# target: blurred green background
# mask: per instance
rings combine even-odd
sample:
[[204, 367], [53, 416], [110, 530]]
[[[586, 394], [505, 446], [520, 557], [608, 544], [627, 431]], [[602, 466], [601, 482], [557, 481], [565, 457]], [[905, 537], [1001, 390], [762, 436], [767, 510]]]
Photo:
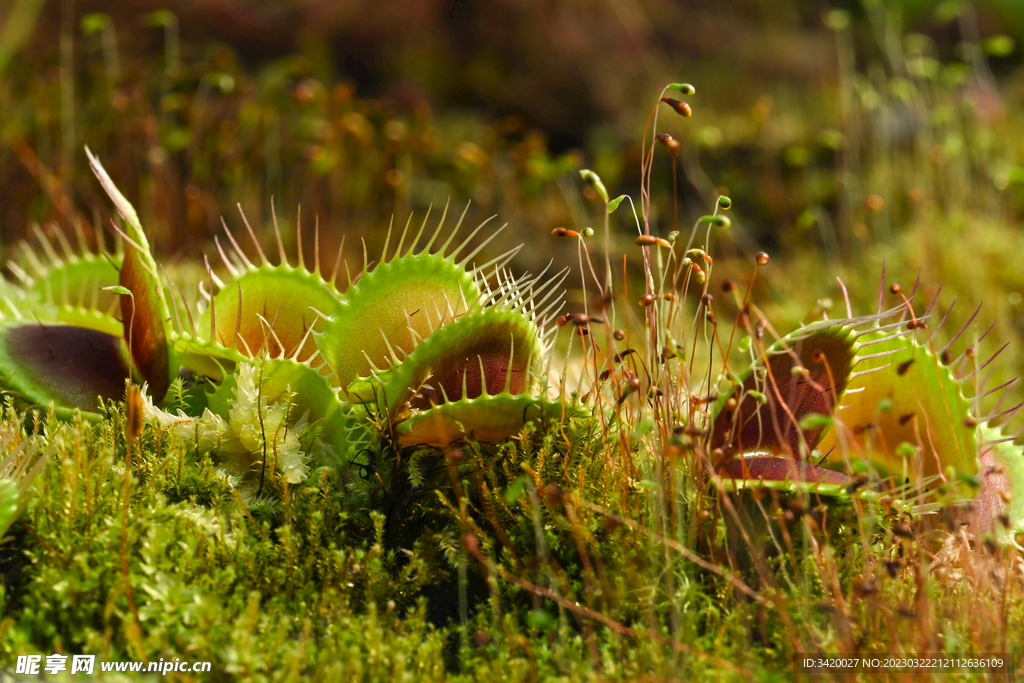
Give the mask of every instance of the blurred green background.
[[[728, 274], [749, 272], [753, 252], [767, 249], [782, 276], [767, 279], [761, 302], [773, 313], [794, 322], [836, 305], [838, 276], [864, 307], [875, 298], [883, 259], [896, 279], [910, 284], [919, 268], [929, 293], [940, 284], [985, 307], [1004, 335], [1023, 331], [1019, 220], [1024, 203], [1021, 42], [1024, 38], [1024, 4], [1012, 0], [676, 1], [622, 0], [595, 2], [295, 0], [270, 3], [254, 0], [6, 0], [0, 6], [0, 239], [8, 256], [31, 228], [80, 230], [90, 242], [110, 212], [84, 160], [86, 143], [104, 161], [152, 233], [156, 254], [171, 263], [212, 253], [221, 218], [238, 227], [237, 204], [261, 230], [269, 230], [272, 199], [291, 243], [299, 205], [307, 231], [319, 219], [325, 268], [345, 233], [349, 260], [358, 259], [360, 239], [375, 253], [388, 222], [451, 200], [458, 213], [471, 198], [470, 224], [495, 214], [509, 226], [494, 249], [527, 243], [512, 267], [535, 272], [551, 259], [576, 264], [576, 244], [550, 237], [551, 228], [601, 226], [604, 209], [579, 181], [579, 168], [596, 169], [612, 193], [638, 197], [643, 129], [665, 83], [693, 82], [693, 117], [684, 120], [662, 105], [658, 128], [680, 140], [677, 194], [683, 231], [723, 193], [733, 197], [732, 229], [715, 237], [709, 250]], [[673, 229], [671, 162], [659, 146], [654, 164], [652, 229], [663, 236]], [[628, 210], [613, 216], [614, 249], [630, 250], [637, 229]]]

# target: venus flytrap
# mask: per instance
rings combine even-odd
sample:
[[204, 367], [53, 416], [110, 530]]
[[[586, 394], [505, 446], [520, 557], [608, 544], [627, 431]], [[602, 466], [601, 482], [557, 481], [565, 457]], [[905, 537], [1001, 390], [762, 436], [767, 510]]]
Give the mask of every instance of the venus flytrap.
[[[973, 346], [956, 360], [936, 348], [925, 321], [937, 301], [931, 301], [922, 317], [916, 317], [911, 300], [894, 285], [889, 292], [903, 298], [894, 308], [883, 309], [884, 275], [876, 314], [812, 323], [788, 335], [778, 335], [749, 301], [753, 278], [741, 300], [734, 282], [725, 281], [723, 291], [735, 294], [739, 311], [727, 344], [723, 348], [709, 291], [713, 261], [706, 251], [713, 229], [729, 228], [730, 220], [718, 212], [732, 207], [731, 198], [720, 197], [713, 214], [699, 218], [684, 247], [676, 231], [667, 241], [650, 234], [648, 187], [653, 156], [645, 151], [643, 189], [644, 230], [636, 241], [644, 250], [646, 292], [638, 301], [646, 316], [647, 352], [643, 359], [631, 349], [617, 353], [614, 347], [593, 352], [616, 362], [628, 358], [634, 369], [623, 372], [625, 384], [612, 389], [604, 400], [619, 412], [625, 401], [637, 400], [639, 410], [621, 414], [636, 426], [645, 406], [662, 427], [657, 433], [674, 432], [675, 438], [729, 490], [768, 487], [784, 491], [812, 490], [836, 499], [857, 496], [876, 499], [885, 487], [913, 511], [921, 513], [978, 496], [974, 482], [993, 482], [981, 490], [975, 533], [999, 532], [1006, 539], [1021, 530], [1017, 504], [1022, 452], [1011, 436], [992, 423], [1012, 419], [1021, 405], [1000, 412], [997, 397], [1009, 384], [989, 389], [979, 375], [995, 358], [974, 362]], [[722, 366], [719, 382], [710, 382], [716, 369], [710, 365], [702, 381], [697, 363], [699, 325], [703, 320], [709, 365], [717, 348]], [[678, 324], [691, 280], [701, 286], [702, 298], [688, 330]], [[753, 360], [749, 368], [737, 376], [728, 367], [739, 329], [747, 331], [739, 342]], [[682, 355], [686, 362], [679, 375], [660, 374], [668, 358]], [[653, 134], [674, 160], [680, 144], [666, 134]], [[763, 251], [755, 256], [755, 273], [770, 262]], [[693, 246], [700, 225], [708, 226], [702, 247]], [[678, 102], [662, 98], [679, 113], [692, 113]], [[600, 179], [585, 173], [583, 181], [596, 189]], [[660, 256], [663, 246], [669, 248], [667, 264]], [[950, 345], [963, 335], [966, 328], [955, 334]], [[653, 453], [665, 448], [652, 441]], [[993, 528], [998, 517], [1003, 529]]]
[[[119, 297], [111, 294], [117, 282], [121, 251], [108, 252], [101, 241], [97, 254], [85, 248], [84, 236], [79, 235], [79, 248], [73, 248], [59, 231], [55, 232], [57, 245], [38, 228], [35, 233], [41, 246], [39, 253], [25, 242], [21, 245], [24, 267], [12, 261], [7, 264], [16, 284], [5, 283], [0, 290], [0, 372], [5, 379], [4, 385], [27, 404], [44, 404], [57, 397], [57, 410], [64, 418], [71, 418], [75, 409], [83, 410], [87, 416], [98, 417], [97, 395], [107, 399], [123, 399], [124, 379], [129, 376], [128, 353], [120, 338], [124, 325], [113, 316]], [[47, 348], [53, 353], [38, 353]]]
[[[392, 252], [390, 228], [380, 263], [371, 268], [364, 248], [362, 271], [354, 278], [345, 265], [347, 288], [337, 288], [341, 253], [329, 280], [320, 273], [318, 233], [312, 269], [303, 264], [300, 235], [297, 264], [289, 264], [275, 216], [280, 263], [270, 263], [246, 218], [242, 218], [259, 258], [251, 261], [225, 224], [229, 248], [216, 243], [226, 275], [218, 276], [207, 261], [207, 278], [195, 313], [178, 286], [161, 277], [138, 216], [95, 157], [87, 150], [92, 169], [126, 224], [121, 262], [89, 258], [60, 260], [44, 240], [50, 267], [33, 266], [39, 279], [21, 278], [28, 289], [12, 287], [10, 320], [0, 321], [0, 370], [5, 386], [33, 404], [54, 403], [63, 417], [81, 409], [98, 419], [99, 401], [122, 398], [128, 377], [147, 385], [146, 415], [204, 451], [214, 449], [236, 473], [259, 468], [261, 492], [269, 459], [288, 483], [302, 482], [314, 460], [346, 468], [353, 456], [384, 438], [402, 445], [443, 445], [466, 438], [495, 442], [515, 435], [533, 419], [563, 419], [567, 408], [546, 398], [546, 364], [552, 330], [547, 324], [562, 303], [557, 286], [566, 275], [513, 278], [503, 270], [515, 249], [477, 266], [472, 261], [496, 234], [469, 248], [486, 223], [455, 243], [462, 219], [442, 241], [442, 223], [426, 237], [429, 214], [412, 236], [407, 222]], [[111, 293], [120, 298], [120, 322], [109, 309], [92, 311], [100, 325], [84, 325], [62, 319], [48, 283], [40, 295], [37, 284], [85, 277], [80, 270], [110, 276], [101, 265], [118, 265], [116, 285], [98, 279], [93, 296]], [[186, 372], [192, 385], [176, 416], [159, 409], [178, 372]]]
[[180, 353], [173, 347], [169, 338], [171, 318], [166, 295], [158, 274], [156, 264], [151, 254], [145, 233], [134, 209], [113, 183], [99, 162], [86, 147], [86, 153], [94, 173], [125, 222], [128, 232], [121, 234], [126, 243], [125, 254], [120, 268], [118, 284], [129, 291], [131, 296], [121, 293], [121, 320], [127, 321], [124, 333], [132, 359], [140, 375], [149, 383], [151, 392], [157, 400], [163, 399], [172, 378], [178, 374]]
[[[971, 485], [983, 467], [981, 456], [1010, 460], [1012, 470], [1021, 455], [1020, 448], [1008, 445], [1012, 439], [987, 424], [1012, 417], [1020, 406], [998, 413], [996, 407], [975, 418], [981, 399], [1005, 391], [1010, 383], [987, 390], [982, 383], [974, 389], [975, 401], [965, 398], [961, 389], [977, 376], [977, 368], [955, 374], [940, 361], [943, 351], [935, 352], [930, 333], [922, 344], [916, 336], [926, 329], [925, 316], [915, 317], [908, 297], [894, 309], [881, 310], [884, 279], [875, 315], [812, 323], [763, 350], [749, 370], [730, 382], [715, 403], [708, 451], [714, 467], [741, 486], [806, 487], [831, 496], [876, 495], [874, 486], [854, 485], [851, 475], [866, 469], [876, 481], [889, 481], [909, 499], [922, 503], [940, 493], [946, 500], [966, 500], [978, 493]], [[1000, 498], [987, 488], [981, 495], [990, 505]], [[994, 513], [989, 509], [981, 526], [990, 531]], [[1012, 477], [1000, 479], [1004, 493], [1014, 486]], [[915, 510], [935, 509], [918, 505]]]
[[71, 246], [61, 230], [55, 228], [51, 230], [53, 239], [37, 225], [32, 229], [39, 246], [34, 249], [27, 240], [19, 245], [23, 265], [11, 260], [7, 265], [16, 286], [4, 286], [2, 313], [16, 318], [23, 317], [19, 308], [31, 309], [32, 313], [42, 319], [93, 328], [115, 335], [120, 333], [120, 326], [109, 324], [109, 318], [118, 303], [118, 297], [102, 294], [104, 287], [116, 284], [123, 254], [119, 243], [115, 251], [110, 252], [101, 241], [95, 253], [86, 246], [84, 236], [79, 231], [77, 248]]

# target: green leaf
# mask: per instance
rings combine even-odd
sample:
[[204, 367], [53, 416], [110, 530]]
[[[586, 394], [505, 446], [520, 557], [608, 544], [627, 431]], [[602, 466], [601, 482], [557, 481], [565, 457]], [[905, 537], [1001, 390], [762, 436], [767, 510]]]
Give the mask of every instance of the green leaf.
[[610, 201], [607, 206], [607, 213], [612, 214], [618, 207], [621, 203], [621, 202], [628, 196], [624, 194]]

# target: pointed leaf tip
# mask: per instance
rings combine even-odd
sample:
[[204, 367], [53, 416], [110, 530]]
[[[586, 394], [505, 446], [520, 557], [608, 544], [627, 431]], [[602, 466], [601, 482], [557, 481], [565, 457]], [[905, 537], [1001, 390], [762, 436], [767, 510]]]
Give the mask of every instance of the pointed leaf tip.
[[608, 203], [607, 208], [607, 213], [612, 214], [618, 207], [621, 203], [628, 195], [623, 194], [612, 200]]
[[122, 217], [136, 233], [131, 237], [148, 248], [139, 218], [134, 208], [119, 190], [113, 182], [98, 158], [92, 152], [86, 145], [85, 150], [92, 170]]
[[173, 356], [169, 340], [170, 326], [170, 313], [144, 231], [135, 209], [118, 189], [96, 156], [86, 146], [86, 151], [92, 170], [128, 227], [127, 241], [133, 248], [127, 249], [120, 269], [118, 289], [114, 290], [121, 296], [121, 310], [124, 327], [124, 340], [128, 342], [133, 362], [149, 385], [153, 398], [158, 401], [162, 398], [177, 370], [176, 360]]

